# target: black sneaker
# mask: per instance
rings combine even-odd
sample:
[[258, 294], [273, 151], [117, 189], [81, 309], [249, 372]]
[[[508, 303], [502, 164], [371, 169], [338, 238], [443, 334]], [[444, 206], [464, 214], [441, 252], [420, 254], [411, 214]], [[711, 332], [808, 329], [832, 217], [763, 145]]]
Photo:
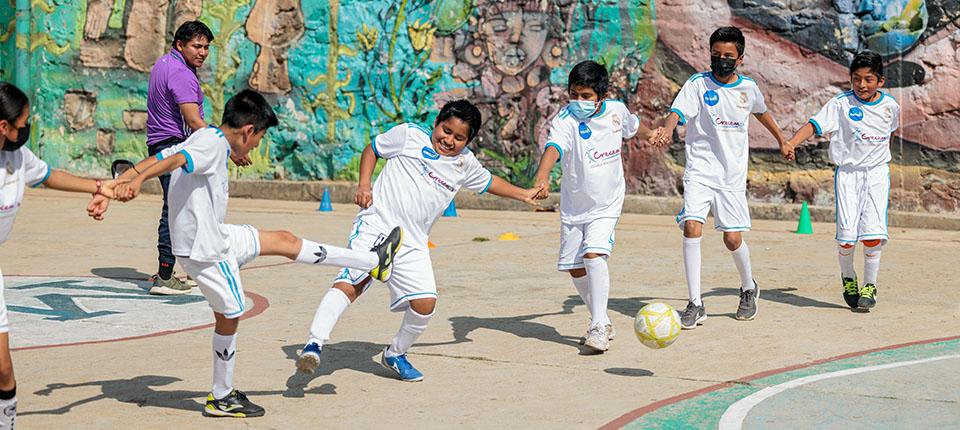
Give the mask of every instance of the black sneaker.
[[874, 284], [866, 284], [861, 288], [859, 289], [859, 293], [860, 297], [858, 301], [858, 308], [868, 309], [874, 307], [878, 301], [876, 300], [877, 294], [877, 286]]
[[245, 394], [238, 390], [234, 389], [231, 393], [221, 399], [214, 399], [213, 395], [209, 393], [203, 412], [203, 416], [214, 417], [235, 417], [239, 418], [252, 417], [259, 417], [265, 415], [265, 410], [261, 407], [249, 401]]
[[681, 326], [682, 329], [695, 329], [697, 325], [702, 323], [707, 317], [705, 313], [705, 308], [703, 305], [697, 306], [692, 302], [688, 302], [688, 304], [684, 311], [680, 312]]
[[843, 297], [847, 305], [852, 309], [858, 308], [858, 303], [860, 299], [859, 286], [856, 278], [842, 278], [843, 292]]
[[377, 252], [379, 259], [378, 265], [369, 272], [372, 277], [382, 282], [386, 282], [391, 277], [393, 260], [401, 246], [403, 238], [403, 233], [402, 228], [398, 226], [393, 229], [385, 238], [382, 242], [374, 246], [370, 251]]
[[760, 292], [757, 282], [754, 279], [754, 288], [749, 290], [742, 290], [741, 288], [739, 305], [736, 314], [736, 319], [744, 321], [753, 320], [758, 313], [757, 300], [759, 298]]

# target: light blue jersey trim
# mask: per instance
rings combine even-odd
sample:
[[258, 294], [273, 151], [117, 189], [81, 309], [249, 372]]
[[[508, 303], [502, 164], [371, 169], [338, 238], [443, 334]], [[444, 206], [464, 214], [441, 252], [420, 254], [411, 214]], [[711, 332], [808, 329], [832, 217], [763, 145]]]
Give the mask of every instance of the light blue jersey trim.
[[815, 128], [816, 135], [818, 136], [822, 136], [822, 129], [821, 127], [816, 120], [811, 118], [808, 122], [812, 124]]
[[549, 142], [545, 145], [544, 150], [549, 147], [553, 147], [556, 148], [559, 153], [559, 157], [557, 161], [558, 161], [562, 160], [563, 156], [563, 151], [561, 147], [557, 143], [553, 142]]
[[376, 144], [376, 139], [373, 139], [375, 140], [371, 142], [371, 147], [374, 153], [377, 158], [383, 158], [377, 149]]
[[566, 107], [564, 107], [560, 112], [558, 115], [560, 119], [564, 119], [570, 115], [569, 109]]
[[193, 160], [191, 155], [184, 148], [178, 152], [183, 154], [186, 159], [186, 164], [181, 168], [187, 173], [193, 173], [195, 168]]
[[431, 136], [432, 132], [424, 127], [418, 124], [412, 123], [408, 123], [408, 127], [411, 127], [420, 131], [426, 134], [428, 137]]
[[864, 105], [869, 106], [873, 106], [877, 105], [884, 99], [885, 95], [885, 93], [881, 91], [878, 91], [880, 95], [880, 96], [877, 100], [873, 102], [869, 102], [859, 98], [853, 91], [850, 92], [857, 101]]
[[709, 72], [700, 72], [693, 75], [689, 78], [687, 82], [692, 82], [696, 80], [701, 78], [705, 78], [705, 75], [711, 73]]
[[222, 131], [217, 127], [213, 125], [210, 125], [207, 127], [212, 128], [213, 128], [216, 133], [222, 138], [226, 138], [225, 137]]
[[483, 194], [487, 192], [492, 183], [493, 179], [493, 178], [492, 174], [488, 182], [484, 188], [479, 192], [479, 194]]
[[163, 152], [161, 151], [156, 154], [156, 157], [158, 161], [162, 161], [164, 158]]
[[51, 174], [51, 168], [47, 164], [47, 169], [45, 174], [43, 178], [39, 181], [31, 186], [31, 188], [36, 188], [42, 184], [48, 179]]
[[590, 116], [589, 119], [593, 119], [598, 118], [604, 114], [606, 110], [606, 101], [605, 99], [602, 103], [601, 101], [601, 107], [600, 111], [595, 114]]
[[224, 314], [227, 316], [235, 315], [241, 313], [245, 310], [245, 304], [242, 297], [240, 295], [236, 282], [230, 269], [226, 262], [217, 263], [218, 267], [228, 283], [228, 286], [232, 295], [239, 306], [240, 311], [229, 314]]
[[686, 120], [685, 116], [682, 111], [676, 108], [671, 108], [670, 111], [675, 113], [679, 116], [679, 120], [678, 122], [681, 126], [686, 124]]
[[714, 83], [720, 87], [731, 88], [738, 86], [742, 82], [744, 78], [743, 76], [738, 74], [737, 80], [729, 84], [725, 84], [717, 80], [713, 73], [705, 72]]

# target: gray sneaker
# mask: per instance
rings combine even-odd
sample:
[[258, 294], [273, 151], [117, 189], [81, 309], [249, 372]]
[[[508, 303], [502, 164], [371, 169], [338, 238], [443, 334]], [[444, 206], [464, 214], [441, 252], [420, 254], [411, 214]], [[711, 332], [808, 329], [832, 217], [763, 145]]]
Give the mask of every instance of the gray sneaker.
[[606, 326], [598, 325], [593, 327], [588, 331], [584, 346], [589, 349], [597, 353], [603, 353], [609, 349], [609, 340], [606, 328]]
[[694, 329], [706, 319], [705, 307], [703, 305], [697, 306], [692, 302], [688, 302], [688, 304], [684, 311], [680, 312], [681, 326], [682, 329]]
[[[607, 335], [608, 340], [613, 340], [615, 336], [615, 330], [612, 324], [607, 324], [605, 327]], [[579, 340], [579, 344], [584, 346], [587, 336], [589, 336], [589, 330]]]
[[757, 300], [760, 294], [759, 286], [754, 279], [754, 288], [749, 290], [742, 290], [741, 288], [739, 305], [736, 314], [736, 320], [746, 321], [753, 320], [758, 313]]
[[154, 295], [182, 295], [189, 294], [191, 290], [191, 287], [185, 284], [175, 276], [171, 276], [170, 279], [165, 280], [156, 275], [153, 278], [153, 283], [149, 291], [149, 294]]

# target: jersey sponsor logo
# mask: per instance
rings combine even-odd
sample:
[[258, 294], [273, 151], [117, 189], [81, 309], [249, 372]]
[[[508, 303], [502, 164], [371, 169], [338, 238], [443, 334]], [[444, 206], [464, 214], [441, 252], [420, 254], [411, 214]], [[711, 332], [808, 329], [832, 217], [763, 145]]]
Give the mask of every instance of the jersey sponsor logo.
[[595, 161], [600, 162], [610, 159], [616, 158], [621, 155], [621, 148], [616, 149], [607, 151], [602, 151], [596, 150], [590, 151], [590, 158]]
[[455, 188], [451, 185], [444, 179], [437, 175], [432, 171], [427, 171], [427, 175], [433, 182], [439, 186], [444, 188], [454, 193]]
[[13, 210], [19, 208], [21, 205], [20, 201], [16, 203], [11, 205], [0, 205], [0, 212], [5, 212]]
[[441, 157], [440, 156], [436, 151], [429, 147], [425, 146], [424, 146], [421, 151], [422, 156], [427, 159], [433, 160], [437, 160]]
[[850, 108], [848, 112], [848, 116], [851, 120], [856, 121], [860, 121], [863, 119], [864, 115], [862, 109], [856, 106], [854, 106]]
[[727, 120], [717, 117], [714, 122], [717, 127], [720, 128], [730, 129], [739, 128], [743, 128], [744, 122], [732, 120]]
[[886, 143], [889, 139], [889, 135], [885, 134], [875, 135], [868, 134], [858, 127], [854, 129], [854, 134], [855, 138], [859, 143], [876, 145]]
[[590, 138], [592, 134], [592, 131], [586, 123], [582, 122], [579, 125], [578, 130], [580, 137], [586, 140]]
[[709, 106], [716, 106], [719, 102], [719, 96], [717, 92], [713, 90], [709, 90], [704, 93], [703, 98], [704, 102]]

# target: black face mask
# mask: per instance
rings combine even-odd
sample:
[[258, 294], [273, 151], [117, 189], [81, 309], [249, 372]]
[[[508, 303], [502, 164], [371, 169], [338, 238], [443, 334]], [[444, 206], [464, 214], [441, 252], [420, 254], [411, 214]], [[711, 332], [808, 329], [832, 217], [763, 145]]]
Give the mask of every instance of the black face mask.
[[28, 123], [23, 127], [18, 129], [18, 132], [16, 141], [12, 141], [8, 140], [4, 143], [2, 150], [5, 151], [15, 151], [19, 149], [28, 141], [30, 134], [30, 124]]
[[721, 78], [728, 76], [734, 72], [737, 66], [736, 64], [737, 59], [723, 58], [719, 56], [711, 56], [711, 71]]

